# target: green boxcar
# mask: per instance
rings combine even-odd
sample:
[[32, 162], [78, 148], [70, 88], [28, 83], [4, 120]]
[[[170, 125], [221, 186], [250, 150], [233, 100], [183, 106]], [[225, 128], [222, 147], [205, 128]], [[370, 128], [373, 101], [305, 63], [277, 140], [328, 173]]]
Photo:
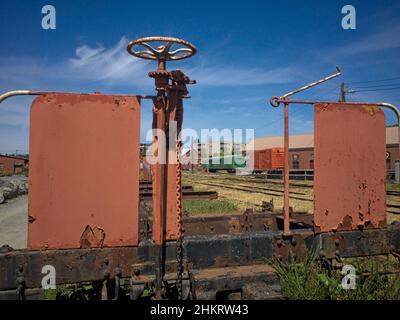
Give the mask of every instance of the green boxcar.
[[234, 155], [228, 155], [230, 156], [215, 157], [209, 158], [209, 160], [208, 164], [203, 164], [204, 169], [207, 170], [207, 168], [210, 172], [214, 172], [224, 170], [230, 172], [234, 172], [239, 168], [244, 168], [246, 165], [245, 158], [242, 156], [238, 155], [232, 156]]

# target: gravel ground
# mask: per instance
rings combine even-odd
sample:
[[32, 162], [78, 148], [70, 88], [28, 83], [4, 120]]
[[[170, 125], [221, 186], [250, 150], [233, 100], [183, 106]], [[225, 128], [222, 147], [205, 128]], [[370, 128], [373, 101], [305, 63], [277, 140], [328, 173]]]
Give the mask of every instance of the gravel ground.
[[28, 195], [21, 195], [16, 198], [10, 199], [6, 202], [0, 205], [0, 246], [7, 244], [11, 247], [15, 249], [22, 249], [27, 247], [27, 239], [28, 217]]

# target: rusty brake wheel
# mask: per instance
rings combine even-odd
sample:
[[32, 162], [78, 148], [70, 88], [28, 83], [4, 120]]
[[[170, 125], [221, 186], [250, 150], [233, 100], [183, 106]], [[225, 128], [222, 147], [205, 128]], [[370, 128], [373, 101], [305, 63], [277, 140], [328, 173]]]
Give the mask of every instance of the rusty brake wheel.
[[[140, 38], [129, 43], [127, 49], [130, 54], [137, 57], [150, 60], [161, 60], [165, 61], [174, 60], [181, 60], [193, 56], [197, 51], [196, 47], [192, 44], [184, 40], [176, 38], [170, 37], [143, 37], [145, 38]], [[155, 49], [148, 43], [152, 42], [165, 42], [165, 44], [160, 45]], [[183, 46], [171, 52], [170, 50], [174, 44], [178, 44]], [[141, 46], [147, 49], [143, 51], [138, 51], [133, 48], [136, 46]]]

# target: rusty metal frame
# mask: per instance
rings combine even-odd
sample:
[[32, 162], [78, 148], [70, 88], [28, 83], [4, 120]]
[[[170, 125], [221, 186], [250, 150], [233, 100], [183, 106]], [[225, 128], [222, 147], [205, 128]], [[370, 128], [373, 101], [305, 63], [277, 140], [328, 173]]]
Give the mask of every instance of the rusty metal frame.
[[[289, 236], [291, 235], [289, 224], [289, 165], [290, 167], [289, 158], [289, 104], [314, 105], [321, 105], [325, 104], [330, 105], [343, 105], [343, 102], [326, 101], [300, 100], [290, 100], [284, 97], [272, 97], [270, 102], [273, 107], [277, 107], [281, 104], [285, 105], [284, 106], [284, 141], [285, 157], [284, 180], [284, 221], [285, 219], [284, 228], [284, 235]], [[398, 123], [399, 147], [400, 152], [400, 110], [395, 106], [391, 104], [383, 102], [368, 103], [360, 102], [346, 102], [346, 105], [377, 107], [387, 108], [393, 111], [397, 117]], [[311, 86], [306, 86], [301, 89], [304, 90]], [[295, 90], [292, 94], [299, 92], [299, 90]], [[330, 80], [328, 76], [324, 81]], [[315, 82], [314, 85], [321, 83], [322, 82]]]
[[[315, 235], [312, 229], [295, 230], [289, 240], [281, 232], [272, 230], [234, 234], [187, 236], [184, 245], [185, 258], [190, 268], [190, 272], [207, 268], [222, 268], [228, 266], [242, 266], [263, 263], [274, 256], [293, 259], [305, 257], [311, 249], [316, 248], [320, 257], [328, 259], [388, 254], [400, 252], [400, 222], [389, 225], [387, 229], [373, 229], [361, 231], [348, 231]], [[25, 288], [40, 288], [42, 279], [41, 267], [47, 264], [52, 264], [56, 268], [57, 284], [76, 283], [90, 281], [102, 281], [106, 277], [112, 278], [120, 271], [122, 278], [130, 277], [134, 274], [149, 275], [154, 275], [156, 266], [154, 257], [157, 253], [156, 245], [149, 241], [144, 241], [136, 247], [104, 248], [57, 250], [37, 251], [19, 250], [0, 253], [0, 291], [16, 290], [18, 280], [25, 282]], [[176, 272], [176, 262], [175, 258], [176, 242], [172, 241], [166, 243], [166, 261], [165, 272], [170, 274]]]

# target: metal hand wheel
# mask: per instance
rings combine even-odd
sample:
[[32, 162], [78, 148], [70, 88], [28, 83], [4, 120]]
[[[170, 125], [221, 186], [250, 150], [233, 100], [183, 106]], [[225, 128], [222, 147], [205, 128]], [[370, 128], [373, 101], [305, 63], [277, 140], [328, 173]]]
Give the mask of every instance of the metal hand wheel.
[[[134, 56], [145, 59], [152, 60], [164, 61], [175, 60], [181, 60], [193, 56], [197, 51], [196, 47], [192, 44], [184, 40], [176, 38], [170, 37], [145, 37], [132, 41], [128, 44], [127, 51]], [[156, 49], [151, 46], [148, 42], [166, 42], [166, 43], [157, 47]], [[134, 50], [134, 46], [141, 46], [146, 48], [147, 50], [142, 51], [138, 51]], [[178, 44], [182, 46], [182, 48], [179, 48], [173, 51], [170, 50], [174, 44]]]

